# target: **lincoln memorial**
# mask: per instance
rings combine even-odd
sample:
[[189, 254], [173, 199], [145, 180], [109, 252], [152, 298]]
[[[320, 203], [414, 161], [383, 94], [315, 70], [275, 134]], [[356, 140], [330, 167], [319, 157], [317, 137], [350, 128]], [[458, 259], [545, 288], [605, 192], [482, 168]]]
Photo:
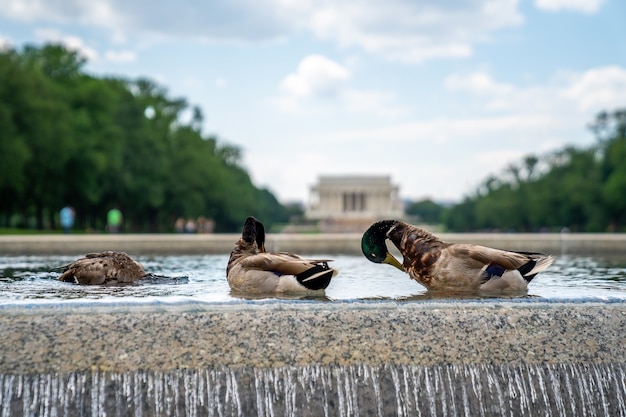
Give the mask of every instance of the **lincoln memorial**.
[[311, 187], [310, 199], [306, 214], [307, 219], [320, 220], [320, 230], [327, 232], [360, 232], [374, 221], [387, 218], [401, 219], [404, 215], [403, 206], [399, 196], [399, 189], [397, 185], [392, 184], [389, 176], [369, 176], [352, 175], [348, 176], [320, 176], [318, 184]]

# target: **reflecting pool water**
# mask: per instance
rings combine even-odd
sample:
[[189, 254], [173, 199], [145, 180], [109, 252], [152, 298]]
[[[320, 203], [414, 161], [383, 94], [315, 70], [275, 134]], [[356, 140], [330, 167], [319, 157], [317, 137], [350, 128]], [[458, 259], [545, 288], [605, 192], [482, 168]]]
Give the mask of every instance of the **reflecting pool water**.
[[[153, 276], [134, 284], [119, 286], [83, 286], [56, 281], [60, 273], [59, 267], [74, 260], [79, 256], [0, 256], [0, 304], [60, 302], [64, 300], [107, 301], [147, 301], [172, 302], [177, 301], [228, 302], [240, 299], [231, 293], [225, 279], [226, 255], [188, 256], [141, 256], [137, 258]], [[626, 259], [564, 255], [557, 256], [554, 265], [536, 277], [530, 285], [527, 294], [520, 296], [527, 298], [556, 299], [579, 299], [626, 300]], [[403, 273], [389, 266], [373, 264], [358, 256], [320, 256], [334, 258], [333, 266], [339, 269], [339, 273], [326, 291], [325, 296], [304, 297], [322, 302], [368, 300], [416, 300], [438, 298], [465, 298], [458, 294], [438, 294], [430, 293]]]

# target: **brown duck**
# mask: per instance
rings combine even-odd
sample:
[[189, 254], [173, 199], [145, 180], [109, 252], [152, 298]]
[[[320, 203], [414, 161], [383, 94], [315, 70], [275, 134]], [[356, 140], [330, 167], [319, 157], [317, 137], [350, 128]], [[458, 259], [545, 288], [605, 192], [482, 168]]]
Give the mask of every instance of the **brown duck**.
[[226, 270], [227, 280], [231, 289], [236, 292], [247, 293], [292, 293], [316, 291], [322, 291], [327, 288], [333, 277], [337, 275], [337, 270], [329, 267], [327, 259], [306, 259], [292, 253], [283, 252], [275, 253], [266, 253], [265, 248], [265, 232], [263, 224], [253, 217], [248, 217], [244, 224], [241, 238], [237, 242], [230, 256]]
[[71, 282], [88, 285], [130, 283], [143, 278], [147, 275], [142, 265], [123, 252], [109, 251], [98, 253], [91, 253], [67, 265], [63, 269], [63, 273], [59, 278], [60, 281]]
[[[459, 291], [483, 291], [494, 292], [526, 290], [528, 284], [537, 274], [550, 266], [554, 260], [551, 256], [534, 252], [518, 252], [502, 250], [472, 244], [446, 243], [424, 230], [412, 225], [395, 220], [385, 220], [373, 224], [363, 235], [361, 245], [363, 253], [368, 260], [375, 263], [387, 263], [409, 274], [409, 276], [430, 290]], [[402, 265], [388, 250], [386, 244], [387, 238], [397, 247], [404, 258]]]

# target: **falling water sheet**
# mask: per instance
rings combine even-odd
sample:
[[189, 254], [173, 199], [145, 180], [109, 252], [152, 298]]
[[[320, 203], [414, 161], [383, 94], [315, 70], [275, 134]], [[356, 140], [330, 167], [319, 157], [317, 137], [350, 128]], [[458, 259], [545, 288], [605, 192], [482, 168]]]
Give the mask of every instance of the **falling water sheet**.
[[82, 372], [17, 375], [0, 375], [0, 416], [110, 415], [159, 416], [290, 416], [346, 416], [361, 415], [384, 416], [534, 416], [625, 416], [626, 365], [619, 363], [596, 364], [441, 365], [431, 366], [385, 364], [381, 365], [278, 367], [273, 368], [229, 367], [172, 371]]

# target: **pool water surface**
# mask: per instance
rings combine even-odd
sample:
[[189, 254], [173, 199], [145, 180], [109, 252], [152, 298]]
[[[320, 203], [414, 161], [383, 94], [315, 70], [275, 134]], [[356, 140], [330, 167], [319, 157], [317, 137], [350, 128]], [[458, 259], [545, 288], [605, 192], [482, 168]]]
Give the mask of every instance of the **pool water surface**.
[[[139, 256], [135, 258], [154, 276], [135, 283], [121, 286], [85, 286], [57, 281], [62, 266], [81, 256], [0, 256], [0, 305], [62, 302], [66, 300], [144, 302], [152, 301], [169, 302], [189, 301], [208, 302], [225, 302], [241, 300], [239, 296], [230, 292], [225, 276], [228, 255], [158, 256]], [[554, 264], [532, 281], [526, 294], [516, 294], [516, 298], [535, 298], [555, 300], [590, 299], [609, 300], [626, 300], [626, 260], [619, 258], [605, 258], [586, 256], [563, 255], [556, 256]], [[401, 301], [441, 298], [481, 298], [481, 295], [441, 294], [430, 292], [401, 272], [389, 266], [370, 263], [361, 256], [330, 256], [322, 254], [318, 257], [335, 259], [331, 264], [340, 271], [323, 295], [309, 296], [273, 296], [259, 297], [265, 299], [305, 299], [323, 302], [392, 300]]]

